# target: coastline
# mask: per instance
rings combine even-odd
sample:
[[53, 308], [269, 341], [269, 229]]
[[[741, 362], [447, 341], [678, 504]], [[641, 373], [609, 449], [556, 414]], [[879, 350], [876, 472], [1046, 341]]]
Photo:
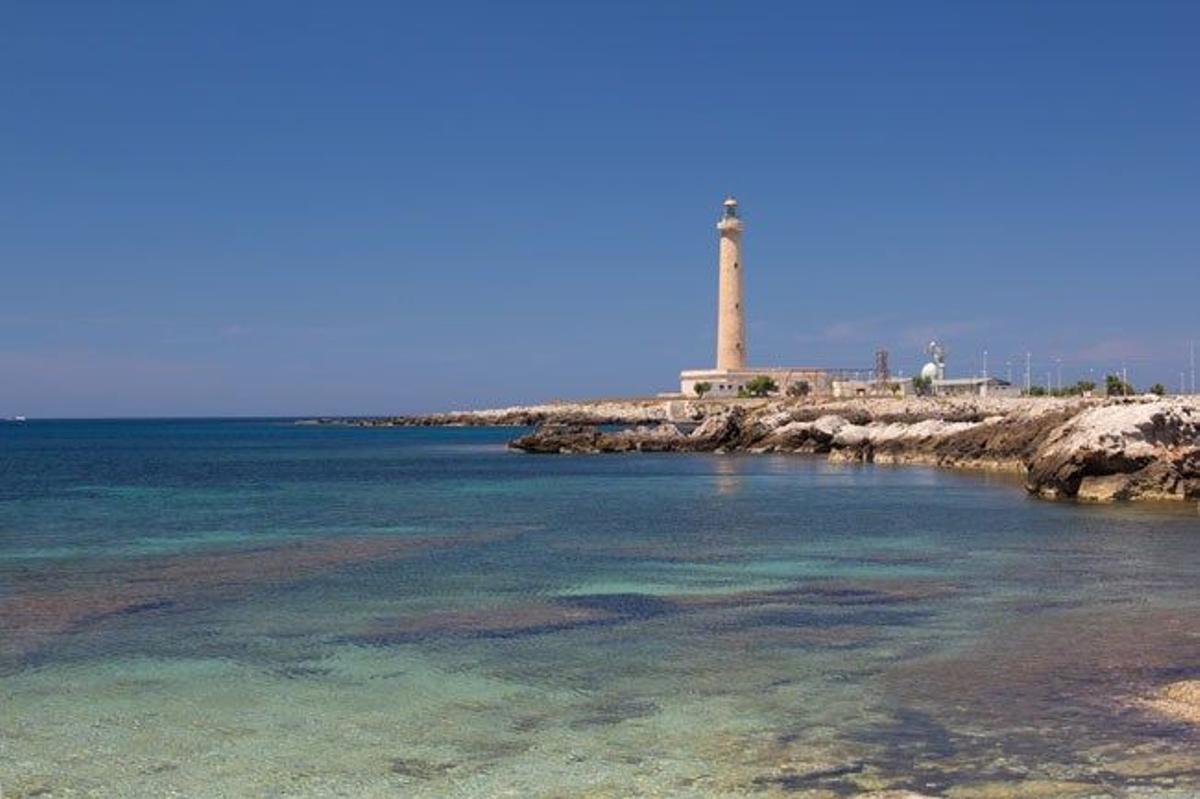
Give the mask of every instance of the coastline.
[[425, 415], [313, 421], [317, 423], [363, 426], [491, 426], [536, 427], [508, 443], [513, 450], [539, 454], [619, 453], [626, 452], [798, 453], [823, 455], [834, 461], [926, 466], [1011, 473], [1023, 477], [1027, 491], [1047, 499], [1071, 498], [1086, 501], [1200, 501], [1200, 401], [1196, 398], [972, 398], [708, 399], [655, 398], [554, 403]]

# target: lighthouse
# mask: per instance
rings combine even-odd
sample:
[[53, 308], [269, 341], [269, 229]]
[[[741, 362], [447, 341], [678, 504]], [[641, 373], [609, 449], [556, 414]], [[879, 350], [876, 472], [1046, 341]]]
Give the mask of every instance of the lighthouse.
[[[729, 195], [723, 202], [722, 212], [716, 226], [718, 233], [718, 271], [716, 361], [715, 366], [703, 369], [686, 369], [680, 372], [678, 391], [669, 396], [697, 399], [759, 395], [763, 393], [787, 393], [797, 386], [796, 396], [829, 393], [831, 376], [828, 371], [811, 367], [749, 366], [747, 360], [742, 245], [744, 223], [740, 216], [737, 199]], [[697, 280], [701, 273], [697, 264]]]
[[744, 312], [741, 243], [744, 224], [738, 214], [738, 205], [735, 197], [729, 196], [724, 200], [722, 217], [717, 224], [719, 236], [717, 349], [716, 356], [716, 369], [724, 371], [745, 369], [746, 360], [745, 319]]

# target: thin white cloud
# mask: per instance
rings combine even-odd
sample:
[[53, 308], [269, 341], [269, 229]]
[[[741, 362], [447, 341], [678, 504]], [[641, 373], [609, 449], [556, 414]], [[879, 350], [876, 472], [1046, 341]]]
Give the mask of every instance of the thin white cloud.
[[885, 329], [889, 319], [886, 315], [869, 317], [840, 320], [829, 325], [815, 332], [800, 333], [795, 337], [798, 342], [808, 344], [818, 344], [867, 341], [876, 339], [881, 331]]
[[963, 320], [950, 320], [939, 322], [924, 322], [920, 324], [908, 326], [899, 331], [899, 340], [903, 345], [913, 347], [923, 347], [935, 339], [953, 347], [953, 338], [973, 335], [988, 329], [992, 326], [991, 320], [984, 318]]
[[1144, 341], [1132, 338], [1114, 337], [1096, 342], [1079, 350], [1068, 357], [1073, 360], [1084, 362], [1100, 362], [1152, 360], [1161, 355], [1161, 345], [1156, 348]]

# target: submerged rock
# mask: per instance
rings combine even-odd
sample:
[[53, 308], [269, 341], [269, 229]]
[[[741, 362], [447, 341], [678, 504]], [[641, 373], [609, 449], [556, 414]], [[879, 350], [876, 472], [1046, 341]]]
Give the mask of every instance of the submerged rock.
[[439, 778], [448, 775], [458, 767], [453, 763], [441, 762], [409, 757], [410, 758], [393, 758], [390, 764], [391, 773], [412, 779], [423, 780], [430, 780]]
[[991, 781], [951, 787], [946, 793], [947, 799], [1068, 799], [1072, 797], [1105, 796], [1094, 783], [1064, 780], [1026, 779], [1022, 780]]
[[[1144, 702], [1147, 707], [1160, 714], [1176, 720], [1200, 726], [1200, 680], [1184, 680], [1164, 686]], [[1200, 767], [1199, 761], [1193, 766]]]
[[155, 613], [181, 614], [216, 600], [235, 599], [337, 570], [507, 538], [506, 534], [407, 537], [403, 536], [337, 536], [333, 538], [279, 542], [244, 550], [174, 554], [99, 562], [90, 572], [83, 574], [68, 560], [58, 567], [14, 579], [0, 598], [0, 671], [9, 663], [18, 663], [65, 634], [79, 634], [117, 624], [133, 615]]

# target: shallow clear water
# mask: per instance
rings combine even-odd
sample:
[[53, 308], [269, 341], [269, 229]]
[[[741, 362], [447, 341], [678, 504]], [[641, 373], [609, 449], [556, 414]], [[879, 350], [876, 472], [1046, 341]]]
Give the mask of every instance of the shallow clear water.
[[4, 795], [160, 796], [848, 796], [892, 786], [936, 796], [1195, 796], [1200, 788], [1200, 735], [1146, 709], [1139, 699], [1162, 683], [1200, 675], [1200, 519], [1194, 507], [1097, 507], [1034, 501], [1009, 479], [907, 467], [834, 465], [806, 457], [678, 455], [537, 457], [506, 452], [511, 430], [326, 428], [267, 421], [145, 421], [137, 422], [33, 422], [0, 426], [0, 784]]

